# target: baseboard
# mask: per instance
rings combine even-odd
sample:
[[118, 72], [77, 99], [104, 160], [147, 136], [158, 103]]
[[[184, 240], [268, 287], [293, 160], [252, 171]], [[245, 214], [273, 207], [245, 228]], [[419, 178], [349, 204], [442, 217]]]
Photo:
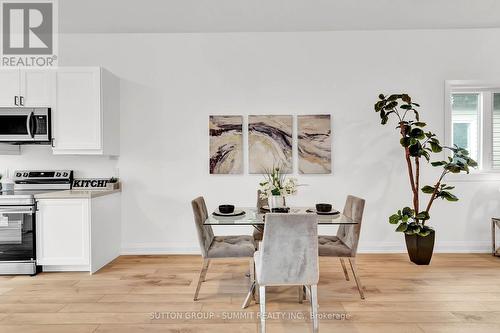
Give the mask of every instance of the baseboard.
[[[450, 241], [446, 242], [440, 242], [435, 244], [434, 253], [491, 253], [491, 243], [482, 241], [472, 242], [457, 242]], [[359, 244], [359, 253], [406, 253], [406, 247], [403, 240], [402, 242], [370, 243], [371, 242]]]
[[87, 265], [43, 265], [42, 267], [42, 271], [45, 272], [66, 272], [64, 271], [73, 272], [89, 272], [90, 274], [90, 267]]
[[[176, 242], [174, 243], [136, 243], [122, 244], [121, 255], [143, 255], [166, 254], [200, 254], [199, 245], [187, 242]], [[441, 242], [436, 244], [434, 253], [491, 253], [491, 242], [477, 241], [479, 242]], [[406, 253], [406, 248], [403, 240], [400, 242], [364, 242], [359, 245], [358, 253]]]
[[143, 255], [166, 254], [201, 254], [200, 249], [198, 244], [196, 244], [185, 242], [170, 242], [168, 243], [136, 243], [122, 244], [121, 255]]

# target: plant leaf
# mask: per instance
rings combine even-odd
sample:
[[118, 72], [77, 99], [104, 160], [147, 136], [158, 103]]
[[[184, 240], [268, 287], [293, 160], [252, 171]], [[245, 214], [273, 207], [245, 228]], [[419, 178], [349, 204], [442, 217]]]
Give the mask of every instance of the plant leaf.
[[434, 192], [435, 188], [431, 186], [427, 185], [425, 186], [421, 189], [424, 193], [428, 194], [432, 194]]
[[408, 226], [408, 224], [406, 223], [402, 223], [400, 224], [399, 224], [395, 231], [398, 232], [405, 232], [407, 230]]
[[400, 216], [398, 214], [394, 214], [389, 217], [389, 223], [392, 224], [397, 224], [400, 220]]
[[402, 215], [405, 216], [405, 215], [411, 217], [414, 215], [414, 210], [409, 207], [404, 207], [402, 211]]

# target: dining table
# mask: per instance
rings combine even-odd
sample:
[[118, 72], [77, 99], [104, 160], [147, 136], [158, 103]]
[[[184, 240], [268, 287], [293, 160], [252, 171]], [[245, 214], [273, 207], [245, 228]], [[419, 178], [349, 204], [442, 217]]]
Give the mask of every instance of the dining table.
[[[270, 212], [260, 211], [255, 207], [236, 207], [234, 212], [243, 212], [245, 213], [235, 216], [218, 216], [213, 213], [208, 216], [204, 223], [206, 225], [232, 225], [230, 226], [240, 225], [253, 226], [257, 228], [262, 227], [265, 223], [265, 214]], [[288, 213], [297, 214], [304, 213], [317, 215], [317, 221], [318, 225], [353, 225], [358, 223], [340, 212], [338, 214], [326, 215], [317, 214], [312, 207], [291, 207]]]

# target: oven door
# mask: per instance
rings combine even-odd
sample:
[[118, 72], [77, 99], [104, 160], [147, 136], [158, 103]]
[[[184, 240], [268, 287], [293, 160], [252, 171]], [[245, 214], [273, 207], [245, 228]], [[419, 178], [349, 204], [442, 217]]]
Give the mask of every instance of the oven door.
[[[29, 205], [11, 206], [3, 205], [0, 208], [0, 264], [7, 262], [18, 262], [27, 261], [34, 262], [36, 258], [35, 251], [35, 205]], [[0, 274], [2, 273], [0, 267]]]
[[51, 127], [50, 110], [49, 108], [0, 108], [0, 142], [17, 143], [50, 143], [51, 135], [50, 131]]

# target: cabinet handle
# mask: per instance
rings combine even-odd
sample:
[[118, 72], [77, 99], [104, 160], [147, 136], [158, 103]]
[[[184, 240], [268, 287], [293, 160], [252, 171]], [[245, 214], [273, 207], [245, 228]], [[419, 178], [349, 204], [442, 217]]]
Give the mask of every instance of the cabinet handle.
[[14, 96], [14, 103], [17, 107], [18, 105], [18, 96]]
[[24, 96], [20, 96], [20, 105], [23, 106], [24, 106]]
[[54, 145], [55, 139], [56, 138], [52, 138], [51, 141], [51, 147], [54, 148], [55, 148], [55, 143]]

